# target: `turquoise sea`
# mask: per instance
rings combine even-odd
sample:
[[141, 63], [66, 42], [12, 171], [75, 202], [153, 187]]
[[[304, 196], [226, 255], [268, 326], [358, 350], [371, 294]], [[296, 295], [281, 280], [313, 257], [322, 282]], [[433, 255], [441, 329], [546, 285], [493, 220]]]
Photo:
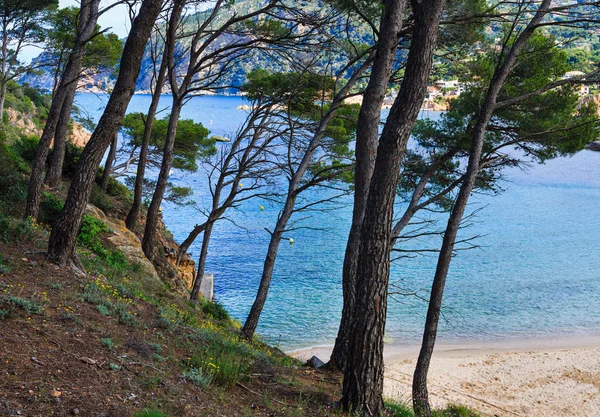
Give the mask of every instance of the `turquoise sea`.
[[[504, 191], [497, 196], [475, 195], [470, 210], [478, 210], [469, 227], [463, 231], [463, 237], [478, 235], [477, 249], [460, 252], [451, 265], [444, 302], [445, 308], [439, 339], [441, 343], [491, 342], [496, 340], [600, 335], [600, 152], [583, 151], [571, 157], [560, 157], [545, 164], [507, 170], [501, 185]], [[296, 243], [281, 245], [269, 296], [258, 330], [266, 339], [288, 350], [333, 343], [341, 310], [341, 266], [351, 215], [351, 199], [347, 198], [336, 210], [325, 213], [316, 212], [301, 224], [308, 227], [289, 233]], [[228, 216], [233, 220], [217, 223], [210, 246], [207, 270], [215, 274], [215, 296], [237, 320], [244, 321], [255, 295], [268, 242], [268, 234], [263, 228], [273, 228], [279, 208], [259, 201], [250, 201]], [[431, 254], [395, 260], [392, 272], [393, 292], [397, 292], [389, 302], [387, 333], [394, 344], [413, 344], [419, 341], [425, 317], [426, 304], [417, 297], [403, 294], [411, 291], [426, 296], [434, 272], [436, 257]], [[234, 133], [246, 114], [236, 108], [244, 102], [240, 97], [205, 96], [193, 98], [184, 108], [181, 116], [202, 122], [214, 134], [224, 136]], [[193, 208], [171, 206], [164, 204], [165, 222], [178, 241], [183, 240], [202, 216]], [[192, 187], [196, 203], [201, 206], [207, 204], [206, 175], [202, 170], [192, 174], [172, 170], [171, 182]], [[76, 102], [95, 119], [99, 118], [107, 97], [80, 93]], [[135, 95], [127, 111], [147, 111], [151, 96]], [[161, 117], [167, 114], [170, 97], [163, 96]], [[192, 257], [198, 257], [200, 238], [191, 249]], [[429, 248], [430, 241], [421, 241], [419, 245]], [[421, 116], [438, 117], [435, 113]]]

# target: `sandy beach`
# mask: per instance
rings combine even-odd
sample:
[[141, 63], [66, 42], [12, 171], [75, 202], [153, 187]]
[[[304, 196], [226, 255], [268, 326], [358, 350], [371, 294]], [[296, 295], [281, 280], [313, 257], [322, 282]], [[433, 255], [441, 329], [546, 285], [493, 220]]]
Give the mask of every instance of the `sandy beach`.
[[[508, 417], [600, 417], [600, 338], [580, 338], [575, 340], [565, 339], [514, 341], [490, 344], [440, 345], [434, 354], [429, 375], [429, 388], [432, 405], [441, 407], [448, 403], [456, 403], [469, 406], [489, 416]], [[384, 394], [387, 398], [406, 402], [410, 402], [410, 388], [418, 347], [414, 346], [405, 347], [385, 346], [386, 370]], [[329, 357], [330, 347], [319, 347], [295, 352], [295, 356], [305, 358], [315, 355], [324, 360]]]

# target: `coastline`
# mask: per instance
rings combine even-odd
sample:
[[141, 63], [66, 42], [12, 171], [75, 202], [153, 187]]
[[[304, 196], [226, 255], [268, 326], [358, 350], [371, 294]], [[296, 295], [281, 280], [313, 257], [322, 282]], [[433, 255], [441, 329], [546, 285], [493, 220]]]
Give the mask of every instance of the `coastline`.
[[[580, 335], [580, 336], [539, 339], [528, 339], [450, 344], [439, 344], [434, 353], [428, 378], [431, 404], [441, 408], [449, 403], [459, 403], [476, 408], [488, 416], [509, 417], [582, 417], [600, 416], [600, 335]], [[384, 390], [386, 398], [399, 402], [410, 403], [411, 383], [419, 346], [386, 345], [384, 352], [386, 367]], [[314, 354], [325, 362], [329, 357], [331, 347], [322, 346], [288, 353], [296, 357], [307, 358]]]

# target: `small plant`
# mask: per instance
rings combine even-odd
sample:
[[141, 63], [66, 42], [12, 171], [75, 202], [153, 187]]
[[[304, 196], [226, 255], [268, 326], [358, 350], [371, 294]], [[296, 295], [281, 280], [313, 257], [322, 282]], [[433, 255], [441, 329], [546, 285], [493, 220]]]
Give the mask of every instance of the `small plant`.
[[58, 290], [62, 289], [62, 284], [58, 283], [53, 283], [51, 286], [52, 289]]
[[195, 368], [191, 368], [183, 372], [183, 377], [190, 382], [197, 386], [201, 388], [205, 388], [209, 387], [212, 382], [212, 376], [205, 374], [203, 370]]
[[153, 360], [159, 362], [164, 362], [168, 359], [162, 356], [157, 353], [156, 352], [153, 356]]
[[38, 218], [41, 223], [52, 225], [58, 218], [63, 208], [64, 203], [52, 194], [48, 193], [44, 193], [43, 199], [40, 205], [40, 210]]
[[111, 338], [103, 338], [102, 337], [101, 342], [103, 346], [104, 347], [109, 350], [113, 350], [115, 345]]
[[5, 264], [5, 261], [1, 253], [0, 255], [0, 275], [6, 274], [6, 273], [10, 272], [10, 268]]
[[157, 409], [145, 409], [141, 411], [140, 411], [135, 414], [135, 417], [168, 417], [168, 416]]
[[95, 252], [104, 252], [99, 236], [103, 233], [107, 232], [108, 228], [105, 223], [100, 220], [88, 215], [84, 215], [82, 218], [81, 229], [77, 239], [78, 243], [79, 243]]
[[4, 302], [12, 305], [15, 307], [20, 308], [28, 313], [39, 314], [42, 312], [42, 307], [39, 303], [32, 299], [28, 299], [20, 297], [12, 296], [5, 296], [0, 298], [0, 302]]
[[110, 363], [109, 366], [110, 370], [116, 371], [120, 371], [122, 369], [120, 365], [114, 363]]
[[102, 304], [98, 304], [96, 307], [99, 313], [103, 315], [104, 316], [109, 316], [111, 315], [111, 311], [104, 305]]
[[229, 320], [229, 315], [223, 306], [223, 305], [216, 301], [214, 302], [209, 302], [207, 301], [202, 304], [201, 308], [204, 313], [209, 316], [217, 320]]
[[2, 320], [8, 317], [10, 313], [10, 310], [8, 309], [0, 309], [0, 320]]

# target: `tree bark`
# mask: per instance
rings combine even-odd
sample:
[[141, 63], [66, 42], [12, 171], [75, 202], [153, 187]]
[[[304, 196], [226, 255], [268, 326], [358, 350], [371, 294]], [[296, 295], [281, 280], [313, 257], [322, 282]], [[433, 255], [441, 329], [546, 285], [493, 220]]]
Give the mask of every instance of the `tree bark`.
[[130, 231], [136, 226], [142, 204], [143, 190], [143, 184], [149, 148], [150, 139], [153, 125], [164, 85], [166, 80], [167, 62], [166, 51], [162, 59], [156, 83], [155, 89], [153, 93], [151, 102], [145, 122], [142, 143], [140, 150], [136, 174], [133, 203], [131, 208], [128, 213], [126, 220], [126, 226]]
[[414, 29], [404, 77], [399, 94], [392, 107], [382, 133], [370, 185], [361, 233], [356, 286], [356, 301], [354, 317], [343, 384], [342, 406], [364, 417], [381, 416], [383, 411], [383, 340], [385, 328], [390, 267], [391, 238], [394, 202], [400, 168], [410, 134], [424, 100], [437, 39], [437, 34], [444, 4], [444, 0], [414, 0], [412, 4], [414, 16]]
[[42, 177], [50, 144], [55, 135], [56, 128], [62, 111], [63, 106], [71, 85], [77, 83], [81, 70], [85, 46], [91, 37], [95, 29], [98, 16], [98, 11], [100, 0], [83, 0], [79, 18], [77, 36], [73, 50], [70, 54], [61, 78], [60, 84], [52, 101], [46, 124], [44, 128], [32, 166], [32, 172], [29, 180], [27, 200], [25, 208], [24, 217], [37, 218], [42, 191]]
[[1, 117], [0, 124], [2, 126], [4, 126], [4, 120], [3, 116], [4, 112], [5, 100], [7, 88], [7, 84], [3, 82], [1, 86], [0, 87], [0, 119]]
[[160, 207], [167, 187], [168, 179], [172, 166], [174, 155], [174, 146], [178, 122], [183, 103], [181, 98], [173, 95], [173, 100], [163, 154], [163, 158], [156, 186], [151, 203], [148, 209], [146, 223], [142, 243], [142, 248], [148, 259], [153, 260], [155, 256], [156, 228], [158, 223]]
[[482, 105], [479, 110], [476, 121], [471, 134], [471, 148], [466, 173], [450, 215], [444, 235], [432, 286], [422, 343], [413, 379], [412, 393], [414, 410], [417, 417], [431, 417], [431, 411], [428, 397], [427, 380], [428, 371], [436, 339], [444, 289], [458, 231], [470, 196], [480, 169], [480, 162], [484, 145], [487, 128], [495, 110], [498, 96], [515, 63], [518, 56], [523, 47], [535, 30], [536, 25], [543, 19], [552, 0], [543, 0], [534, 16], [527, 26], [518, 37], [508, 53], [504, 62], [495, 72]]
[[54, 137], [53, 152], [50, 166], [46, 174], [45, 182], [49, 187], [53, 187], [57, 186], [62, 176], [62, 172], [64, 163], [65, 151], [67, 136], [69, 132], [69, 125], [71, 112], [77, 86], [77, 83], [73, 83], [68, 86], [68, 91], [64, 99]]
[[49, 256], [55, 259], [59, 264], [64, 265], [71, 258], [74, 248], [77, 235], [99, 164], [110, 142], [118, 131], [121, 122], [134, 91], [146, 43], [162, 6], [162, 0], [144, 0], [141, 5], [138, 14], [133, 23], [123, 50], [119, 74], [113, 91], [101, 118], [81, 156], [66, 199], [63, 211], [53, 227], [50, 237], [48, 250]]
[[257, 294], [248, 316], [242, 329], [242, 337], [248, 340], [252, 340], [258, 325], [259, 319], [266, 301], [278, 251], [282, 236], [289, 221], [293, 213], [296, 197], [295, 192], [289, 194], [283, 210], [271, 235], [267, 253], [263, 266], [263, 270]]
[[206, 261], [208, 253], [208, 249], [214, 223], [214, 220], [210, 219], [207, 222], [205, 230], [203, 235], [203, 239], [200, 253], [198, 263], [198, 268], [196, 278], [194, 281], [194, 285], [191, 292], [190, 299], [193, 301], [197, 300], [201, 286], [202, 281], [205, 271]]
[[116, 151], [118, 139], [118, 133], [113, 136], [113, 139], [110, 145], [109, 152], [105, 164], [101, 181], [101, 188], [105, 193], [107, 190], [111, 172], [116, 156]]
[[401, 29], [406, 0], [388, 0], [380, 24], [380, 36], [370, 78], [364, 95], [357, 126], [355, 152], [356, 158], [354, 203], [352, 223], [346, 248], [343, 266], [342, 286], [343, 290], [343, 308], [338, 333], [329, 363], [341, 371], [345, 368], [350, 334], [349, 330], [353, 320], [355, 300], [355, 287], [360, 234], [367, 199], [368, 187], [374, 166], [378, 142], [378, 129], [381, 116], [381, 108], [390, 78], [398, 43], [398, 34]]

